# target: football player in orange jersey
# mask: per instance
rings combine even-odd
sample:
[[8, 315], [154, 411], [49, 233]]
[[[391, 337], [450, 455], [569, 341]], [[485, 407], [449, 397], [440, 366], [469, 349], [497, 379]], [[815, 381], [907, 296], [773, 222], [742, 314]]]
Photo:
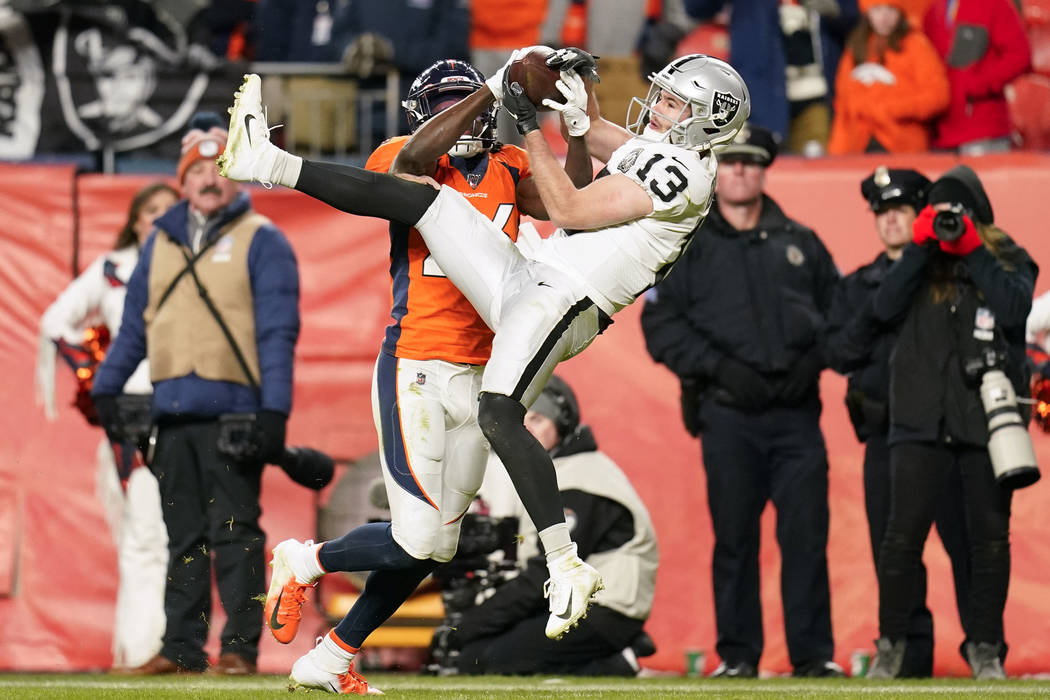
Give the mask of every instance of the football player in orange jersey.
[[446, 128], [455, 139], [472, 123], [475, 107], [498, 98], [515, 117], [517, 130], [524, 135], [533, 175], [547, 211], [561, 228], [525, 251], [519, 249], [458, 190], [404, 170], [399, 177], [309, 161], [282, 150], [269, 141], [258, 76], [248, 75], [234, 98], [228, 144], [219, 163], [221, 172], [231, 179], [289, 186], [349, 213], [383, 218], [416, 227], [445, 272], [495, 332], [491, 357], [484, 371], [478, 411], [479, 425], [508, 472], [544, 547], [550, 576], [544, 590], [550, 601], [546, 636], [557, 639], [579, 621], [602, 586], [601, 575], [579, 557], [566, 524], [551, 458], [523, 425], [523, 414], [539, 394], [557, 363], [581, 353], [611, 321], [611, 316], [661, 280], [685, 249], [712, 206], [717, 165], [714, 148], [733, 139], [748, 117], [751, 101], [745, 84], [733, 68], [717, 58], [696, 54], [680, 57], [650, 77], [651, 88], [645, 100], [634, 98], [626, 129], [602, 118], [582, 79], [595, 71], [594, 57], [578, 49], [550, 50], [545, 65], [561, 71], [558, 87], [566, 102], [543, 99], [543, 106], [560, 111], [570, 137], [586, 136], [590, 154], [606, 162], [602, 177], [580, 189], [568, 178], [539, 128], [536, 106], [505, 67], [485, 81], [487, 86], [443, 112], [447, 122], [426, 124], [419, 134]]
[[[391, 221], [392, 323], [388, 326], [374, 372], [372, 398], [392, 522], [364, 525], [335, 540], [320, 544], [287, 540], [274, 548], [273, 574], [264, 612], [275, 639], [288, 644], [297, 632], [304, 593], [324, 572], [372, 570], [364, 591], [342, 622], [292, 668], [292, 679], [301, 685], [343, 692], [368, 690], [367, 682], [346, 664], [368, 635], [403, 603], [427, 574], [456, 553], [461, 521], [482, 481], [489, 447], [477, 423], [482, 373], [490, 354], [493, 334], [471, 304], [443, 273], [416, 229]], [[476, 100], [467, 125], [436, 123], [418, 138], [396, 137], [379, 146], [366, 163], [367, 170], [430, 176], [464, 194], [470, 203], [513, 241], [517, 239], [520, 214], [547, 219], [523, 148], [498, 144], [495, 132], [496, 104], [490, 97]], [[454, 104], [480, 91], [485, 78], [467, 62], [441, 59], [414, 80], [403, 103], [413, 132]], [[565, 169], [578, 187], [591, 181], [592, 165], [582, 138], [571, 139]]]

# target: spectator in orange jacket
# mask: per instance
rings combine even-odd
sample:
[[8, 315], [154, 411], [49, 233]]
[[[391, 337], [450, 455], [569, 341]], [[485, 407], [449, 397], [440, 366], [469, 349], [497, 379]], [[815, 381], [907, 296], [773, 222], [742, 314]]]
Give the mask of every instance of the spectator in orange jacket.
[[945, 68], [932, 44], [922, 32], [909, 27], [904, 7], [899, 0], [860, 0], [863, 17], [850, 36], [836, 76], [835, 112], [828, 151], [833, 154], [873, 152], [915, 152], [928, 150], [930, 121], [948, 106], [950, 94]]
[[1011, 0], [935, 0], [929, 7], [924, 20], [925, 32], [946, 64], [951, 93], [950, 108], [935, 122], [934, 148], [957, 149], [962, 155], [981, 155], [987, 153], [1008, 151], [1011, 146], [1011, 124], [1004, 89], [1007, 84], [1028, 70], [1031, 62], [1030, 47], [1020, 15]]

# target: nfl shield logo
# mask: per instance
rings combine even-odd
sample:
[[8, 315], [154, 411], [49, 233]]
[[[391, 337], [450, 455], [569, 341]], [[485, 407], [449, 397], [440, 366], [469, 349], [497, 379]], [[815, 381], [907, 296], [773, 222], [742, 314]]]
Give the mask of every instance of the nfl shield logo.
[[426, 381], [426, 377], [425, 373], [421, 372], [417, 372], [416, 381], [417, 385], [424, 385]]
[[721, 128], [731, 122], [739, 110], [740, 104], [740, 100], [728, 93], [722, 92], [715, 92], [712, 102], [712, 123]]

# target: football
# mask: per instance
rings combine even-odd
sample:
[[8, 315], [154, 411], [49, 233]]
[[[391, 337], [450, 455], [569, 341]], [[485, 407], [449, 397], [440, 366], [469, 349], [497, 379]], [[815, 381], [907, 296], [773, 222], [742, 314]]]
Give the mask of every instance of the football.
[[550, 99], [557, 102], [564, 102], [565, 98], [557, 88], [556, 83], [560, 76], [559, 70], [549, 68], [546, 64], [546, 59], [554, 51], [548, 47], [537, 47], [511, 63], [508, 69], [509, 82], [517, 82], [525, 88], [526, 97], [536, 106], [538, 111], [549, 111], [549, 108], [542, 104], [544, 99]]

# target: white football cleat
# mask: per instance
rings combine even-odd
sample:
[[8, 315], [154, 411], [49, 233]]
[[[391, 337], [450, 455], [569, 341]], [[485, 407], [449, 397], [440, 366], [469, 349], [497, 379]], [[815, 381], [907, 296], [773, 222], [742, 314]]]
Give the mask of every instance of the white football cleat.
[[289, 677], [292, 682], [292, 688], [301, 687], [309, 689], [315, 689], [338, 694], [383, 695], [382, 691], [369, 685], [366, 679], [354, 670], [352, 661], [345, 671], [327, 668], [321, 654], [317, 653], [318, 647], [298, 659], [294, 664]]
[[261, 78], [256, 74], [245, 74], [242, 84], [235, 94], [234, 105], [227, 110], [231, 116], [227, 145], [217, 160], [219, 174], [229, 179], [242, 182], [257, 181], [267, 187], [271, 186], [271, 176], [278, 149], [271, 144], [261, 99]]
[[604, 588], [599, 571], [579, 558], [574, 544], [572, 550], [549, 564], [550, 576], [544, 587], [544, 594], [549, 600], [550, 615], [545, 630], [546, 636], [551, 639], [559, 639], [585, 616], [593, 595]]

